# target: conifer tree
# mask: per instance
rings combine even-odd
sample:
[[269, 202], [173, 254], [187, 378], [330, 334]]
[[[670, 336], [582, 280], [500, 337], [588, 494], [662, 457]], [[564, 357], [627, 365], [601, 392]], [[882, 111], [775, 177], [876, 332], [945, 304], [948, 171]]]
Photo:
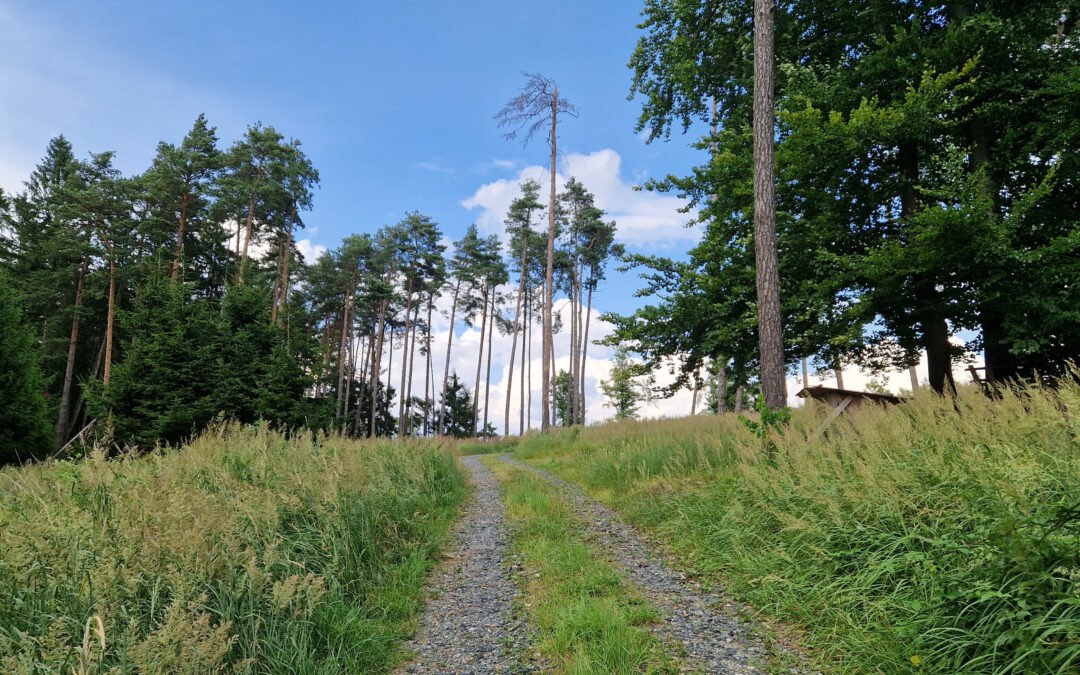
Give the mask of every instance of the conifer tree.
[[52, 448], [51, 424], [43, 395], [44, 381], [38, 366], [31, 333], [24, 319], [20, 299], [4, 275], [0, 274], [0, 417], [4, 422], [0, 427], [0, 465], [45, 457]]

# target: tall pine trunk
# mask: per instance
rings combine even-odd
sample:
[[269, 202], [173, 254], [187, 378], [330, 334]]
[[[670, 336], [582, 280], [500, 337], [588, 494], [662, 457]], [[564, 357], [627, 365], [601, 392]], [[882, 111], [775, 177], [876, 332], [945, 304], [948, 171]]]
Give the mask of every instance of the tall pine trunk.
[[82, 298], [86, 276], [90, 262], [89, 258], [85, 258], [80, 268], [73, 308], [73, 316], [63, 383], [59, 413], [56, 430], [56, 448], [61, 447], [67, 439], [65, 438], [69, 425], [70, 407], [75, 359], [80, 327], [79, 312], [82, 306]]
[[271, 323], [276, 325], [279, 312], [284, 313], [285, 305], [288, 299], [289, 279], [289, 264], [291, 256], [292, 229], [296, 214], [296, 205], [294, 201], [284, 235], [282, 260], [280, 266], [281, 272], [279, 282], [279, 292], [275, 295], [272, 310]]
[[[412, 274], [410, 274], [406, 298], [405, 321], [405, 329], [403, 345], [403, 354], [401, 370], [400, 383], [398, 395], [399, 402], [398, 411], [398, 437], [403, 436], [405, 423], [404, 419], [405, 405], [406, 378], [408, 362], [407, 358], [409, 341], [408, 341], [412, 308], [413, 286]], [[391, 353], [393, 348], [391, 339]]]
[[[588, 294], [588, 300], [586, 308], [584, 335], [582, 349], [582, 373], [587, 363], [588, 337], [591, 318], [591, 306], [594, 284], [590, 278]], [[581, 378], [580, 403], [580, 412], [581, 424], [585, 424], [586, 406], [584, 377]]]
[[726, 370], [725, 361], [722, 357], [718, 359], [717, 372], [717, 414], [722, 415], [726, 413], [727, 407], [726, 403], [727, 387], [727, 375]]
[[[512, 394], [515, 360], [517, 349], [518, 333], [521, 328], [520, 318], [524, 291], [525, 265], [527, 246], [527, 242], [523, 246], [521, 273], [516, 301], [515, 313], [512, 334], [512, 348], [508, 371], [508, 380], [504, 416], [504, 436], [509, 436], [509, 429], [510, 409]], [[522, 359], [526, 358], [522, 352]]]
[[488, 307], [487, 289], [485, 287], [482, 292], [483, 297], [480, 345], [473, 396], [473, 405], [472, 436], [476, 436], [478, 416], [479, 392], [484, 352], [484, 342], [486, 335]]
[[254, 190], [251, 197], [245, 227], [245, 232], [240, 264], [237, 274], [236, 282], [240, 285], [244, 285], [244, 275], [248, 258], [249, 245], [253, 227], [253, 220], [255, 204], [259, 190]]
[[786, 404], [777, 243], [776, 238], [775, 170], [774, 18], [775, 0], [754, 0], [753, 160], [754, 166], [754, 228], [759, 341], [760, 381], [766, 406], [776, 409], [783, 408]]
[[456, 313], [456, 308], [458, 301], [461, 284], [461, 278], [456, 281], [452, 304], [449, 332], [446, 354], [446, 360], [444, 366], [444, 378], [441, 396], [437, 404], [439, 408], [438, 435], [443, 435], [445, 427], [445, 407], [443, 404], [447, 396], [452, 344], [454, 336]]
[[549, 404], [552, 373], [549, 368], [549, 357], [553, 352], [552, 314], [553, 294], [554, 243], [555, 237], [557, 136], [556, 131], [558, 107], [558, 87], [556, 84], [551, 99], [551, 121], [550, 144], [551, 149], [550, 168], [550, 190], [544, 290], [543, 334], [542, 395], [542, 413], [541, 430], [546, 431], [550, 425], [551, 415], [551, 408]]
[[103, 385], [108, 386], [111, 378], [111, 369], [113, 350], [114, 327], [116, 298], [115, 281], [115, 257], [113, 244], [103, 237], [109, 256], [109, 277], [106, 332], [105, 341], [106, 345], [105, 350], [103, 376]]
[[491, 375], [492, 346], [495, 324], [496, 313], [495, 309], [496, 295], [496, 290], [493, 286], [491, 296], [490, 325], [488, 331], [487, 359], [485, 389], [485, 396], [483, 426], [481, 430], [482, 435], [486, 430], [488, 425], [489, 415]]
[[434, 411], [431, 405], [431, 388], [433, 384], [431, 344], [433, 299], [433, 293], [429, 293], [429, 297], [427, 317], [427, 328], [425, 341], [426, 347], [425, 382], [424, 396], [425, 404], [428, 408], [424, 415], [423, 434], [426, 437], [429, 433], [429, 424], [430, 412]]
[[422, 295], [415, 306], [412, 324], [412, 335], [408, 355], [409, 367], [405, 393], [405, 421], [403, 428], [406, 435], [409, 431], [409, 421], [411, 420], [412, 404], [411, 390], [414, 376], [416, 337], [420, 307], [422, 298]]
[[189, 199], [189, 193], [185, 192], [181, 199], [181, 208], [178, 221], [177, 238], [174, 254], [174, 259], [171, 267], [170, 276], [171, 283], [175, 283], [177, 280], [182, 257], [183, 245], [185, 233], [187, 207]]
[[371, 370], [371, 386], [370, 390], [371, 404], [370, 429], [370, 436], [375, 438], [377, 429], [376, 425], [378, 409], [378, 389], [381, 360], [385, 337], [385, 318], [387, 301], [383, 300], [380, 305], [378, 321], [377, 342], [373, 352], [373, 362]]

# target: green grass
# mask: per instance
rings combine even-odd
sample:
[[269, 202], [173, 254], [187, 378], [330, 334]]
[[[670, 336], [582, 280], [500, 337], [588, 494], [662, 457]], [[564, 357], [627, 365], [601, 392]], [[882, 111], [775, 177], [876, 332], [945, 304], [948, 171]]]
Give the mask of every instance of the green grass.
[[341, 438], [285, 437], [271, 431], [231, 426], [212, 430], [181, 449], [135, 458], [106, 460], [100, 453], [82, 460], [0, 470], [0, 671], [18, 673], [202, 673], [222, 671], [257, 673], [323, 673], [384, 671], [400, 658], [400, 642], [412, 632], [414, 616], [422, 604], [421, 583], [465, 493], [463, 478], [450, 453], [435, 443], [359, 442]]
[[681, 554], [686, 568], [724, 582], [728, 590], [768, 618], [796, 628], [803, 643], [826, 672], [1041, 673], [1080, 673], [1080, 386], [1071, 381], [1056, 391], [1039, 387], [1007, 390], [995, 401], [972, 389], [963, 390], [954, 403], [924, 393], [900, 407], [859, 411], [851, 421], [841, 417], [825, 435], [814, 437], [826, 412], [820, 408], [795, 410], [790, 426], [763, 443], [732, 415], [655, 422], [611, 424], [524, 440], [516, 456], [579, 483]]
[[560, 672], [608, 674], [674, 671], [673, 665], [663, 652], [658, 641], [644, 626], [658, 620], [658, 614], [586, 541], [582, 524], [569, 507], [546, 482], [518, 468], [496, 461], [488, 461], [502, 483], [515, 547], [521, 553], [526, 573], [525, 604], [540, 632], [541, 641], [537, 647]]

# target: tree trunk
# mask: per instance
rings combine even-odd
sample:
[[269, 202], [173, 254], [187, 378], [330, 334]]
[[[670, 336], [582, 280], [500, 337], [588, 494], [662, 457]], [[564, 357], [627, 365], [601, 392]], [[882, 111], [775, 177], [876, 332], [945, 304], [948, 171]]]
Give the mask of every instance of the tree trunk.
[[496, 289], [492, 287], [490, 319], [490, 325], [488, 331], [487, 358], [485, 390], [485, 400], [483, 424], [481, 428], [481, 435], [485, 433], [488, 426], [490, 397], [491, 374], [492, 346], [496, 315], [495, 307], [496, 299]]
[[837, 381], [837, 389], [844, 389], [843, 373], [841, 368], [834, 368], [834, 374]]
[[553, 351], [552, 315], [553, 297], [553, 276], [556, 204], [557, 119], [558, 105], [558, 88], [556, 84], [551, 101], [551, 121], [550, 144], [551, 148], [550, 171], [550, 188], [544, 293], [543, 330], [542, 399], [542, 412], [541, 429], [546, 432], [551, 422], [550, 390], [551, 386], [551, 376], [549, 358]]
[[[405, 395], [405, 422], [402, 426], [405, 434], [409, 434], [409, 422], [411, 418], [412, 403], [411, 390], [414, 377], [416, 334], [418, 323], [418, 319], [422, 297], [420, 297], [415, 307], [412, 324], [412, 335], [408, 353], [409, 373], [406, 384]], [[407, 332], [406, 339], [409, 337]]]
[[189, 193], [185, 192], [181, 200], [181, 208], [178, 221], [177, 240], [170, 275], [171, 282], [174, 283], [177, 281], [182, 256], [183, 244], [185, 234], [186, 218], [186, 214], [189, 197]]
[[775, 409], [783, 408], [786, 403], [776, 227], [775, 182], [774, 23], [775, 0], [755, 0], [754, 29], [753, 153], [754, 167], [754, 228], [759, 339], [760, 380], [766, 405]]
[[286, 229], [284, 234], [283, 251], [279, 289], [280, 298], [275, 294], [274, 303], [272, 309], [271, 323], [273, 324], [277, 322], [279, 310], [283, 312], [288, 298], [289, 281], [289, 264], [291, 256], [291, 242], [292, 238], [291, 233], [296, 214], [296, 205], [294, 201]]
[[[517, 349], [518, 333], [521, 328], [520, 322], [522, 302], [524, 291], [525, 269], [525, 258], [527, 247], [527, 242], [523, 247], [521, 274], [519, 278], [519, 286], [516, 301], [515, 314], [512, 335], [512, 348], [508, 371], [508, 379], [506, 399], [504, 407], [504, 437], [509, 437], [509, 424], [510, 406], [512, 395], [514, 368]], [[522, 359], [526, 357], [523, 350]]]
[[808, 365], [807, 358], [803, 357], [801, 361], [803, 383], [802, 381], [803, 388], [809, 387], [808, 376]]
[[335, 417], [341, 417], [343, 413], [343, 398], [345, 367], [345, 358], [347, 337], [349, 333], [349, 324], [351, 288], [346, 290], [343, 301], [342, 321], [340, 329], [338, 351], [338, 376], [336, 392], [336, 398]]
[[531, 401], [532, 359], [531, 354], [532, 338], [533, 308], [530, 288], [526, 288], [525, 320], [523, 342], [523, 357], [527, 355], [527, 359], [522, 361], [522, 411], [524, 419], [524, 427], [526, 431], [531, 430]]
[[72, 325], [67, 356], [59, 413], [56, 430], [56, 447], [60, 448], [64, 444], [69, 423], [71, 395], [76, 351], [80, 327], [79, 314], [82, 304], [82, 296], [90, 261], [87, 257], [81, 265], [75, 295]]
[[919, 384], [916, 366], [911, 366], [909, 369], [910, 382], [912, 387], [912, 391], [913, 393], [917, 391], [919, 387]]
[[444, 366], [444, 379], [441, 396], [438, 402], [439, 410], [438, 435], [443, 435], [445, 427], [445, 407], [443, 404], [447, 395], [452, 343], [453, 342], [457, 304], [460, 290], [461, 282], [460, 278], [456, 281], [452, 305], [452, 310], [450, 320], [450, 325], [446, 355], [446, 360]]
[[745, 390], [743, 385], [740, 385], [736, 388], [734, 406], [734, 412], [737, 414], [741, 414], [744, 410], [744, 404]]
[[696, 412], [699, 389], [699, 383], [698, 370], [693, 375], [692, 404], [690, 416], [695, 416]]
[[725, 363], [725, 358], [718, 358], [717, 373], [717, 414], [722, 415], [726, 413], [727, 409], [726, 401], [727, 387], [727, 375]]
[[371, 401], [370, 436], [375, 438], [377, 427], [378, 389], [382, 351], [384, 347], [385, 333], [385, 318], [387, 301], [383, 300], [380, 305], [377, 334], [377, 343], [373, 352], [373, 364], [371, 370], [371, 387], [370, 391]]
[[423, 435], [426, 437], [429, 433], [429, 422], [430, 414], [433, 410], [430, 406], [431, 396], [431, 388], [433, 384], [432, 370], [431, 345], [433, 298], [433, 293], [429, 293], [428, 311], [427, 315], [426, 348], [425, 381], [424, 397], [425, 405], [429, 407], [424, 415], [423, 430]]
[[258, 192], [256, 189], [252, 194], [247, 215], [245, 229], [245, 233], [240, 264], [237, 275], [237, 282], [240, 286], [244, 284], [244, 275], [248, 258], [248, 252], [250, 240], [252, 232], [254, 210]]
[[473, 395], [473, 405], [472, 436], [476, 436], [477, 429], [480, 379], [482, 370], [484, 351], [484, 342], [486, 335], [488, 307], [487, 288], [482, 291], [483, 298], [480, 342], [480, 346], [477, 364], [476, 377]]
[[[584, 332], [581, 358], [582, 364], [582, 374], [587, 363], [588, 338], [591, 319], [591, 303], [594, 285], [590, 277], [588, 296], [588, 300], [586, 308]], [[586, 409], [586, 402], [585, 393], [584, 376], [582, 376], [580, 387], [580, 410], [581, 424], [585, 425]]]
[[113, 246], [108, 240], [103, 237], [109, 256], [109, 280], [106, 329], [104, 366], [103, 373], [103, 385], [108, 386], [111, 376], [111, 365], [112, 361], [114, 326], [116, 298], [115, 283], [115, 258]]
[[[412, 308], [413, 285], [412, 272], [410, 272], [410, 276], [406, 298], [405, 321], [405, 329], [403, 347], [403, 354], [401, 370], [400, 383], [398, 395], [399, 400], [398, 433], [399, 437], [404, 435], [405, 419], [404, 421], [405, 405], [406, 377], [408, 362], [408, 341]], [[391, 342], [391, 352], [392, 350], [392, 340]]]

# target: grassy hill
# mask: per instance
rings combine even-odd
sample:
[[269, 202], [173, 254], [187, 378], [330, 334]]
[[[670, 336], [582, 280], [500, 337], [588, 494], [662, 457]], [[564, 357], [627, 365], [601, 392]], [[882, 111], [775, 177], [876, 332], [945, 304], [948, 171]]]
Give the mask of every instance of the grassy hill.
[[733, 415], [648, 422], [625, 422], [526, 438], [515, 456], [580, 484], [676, 552], [683, 567], [723, 583], [730, 592], [797, 635], [829, 672], [1080, 673], [1080, 390], [1075, 381], [1056, 392], [1040, 388], [1005, 390], [997, 401], [965, 388], [954, 403], [928, 394], [895, 408], [866, 410], [836, 421], [825, 434], [815, 437], [826, 412], [818, 407], [795, 410], [789, 427], [760, 439]]
[[380, 669], [391, 663], [420, 603], [420, 583], [465, 491], [463, 477], [450, 454], [437, 442], [358, 442], [340, 438], [286, 437], [262, 428], [222, 426], [178, 450], [139, 458], [105, 460], [101, 457], [0, 471], [0, 672], [132, 672], [204, 673], [227, 669], [239, 672], [353, 672]]

